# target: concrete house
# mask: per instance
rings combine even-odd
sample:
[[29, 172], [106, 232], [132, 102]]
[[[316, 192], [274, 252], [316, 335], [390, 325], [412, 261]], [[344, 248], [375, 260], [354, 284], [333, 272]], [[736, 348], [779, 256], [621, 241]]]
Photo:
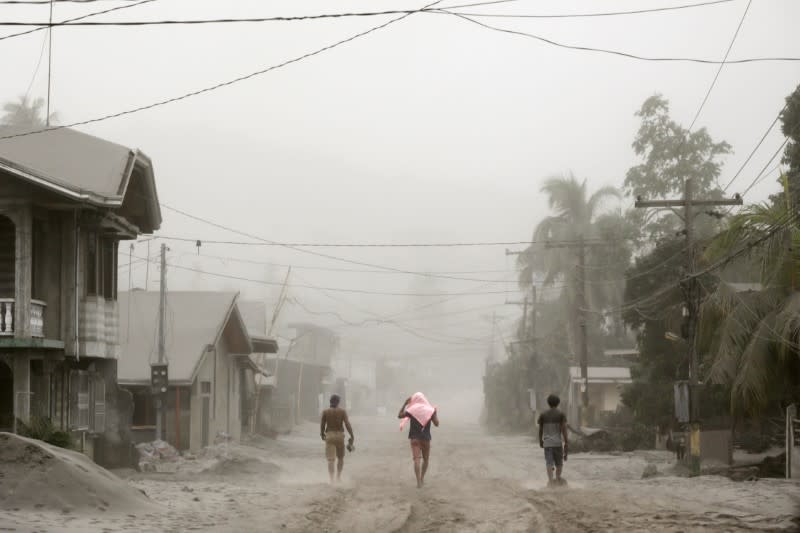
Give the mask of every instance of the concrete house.
[[[151, 233], [160, 227], [161, 217], [151, 161], [144, 153], [66, 128], [37, 134], [0, 140], [0, 430], [17, 431], [33, 417], [50, 418], [57, 428], [71, 431], [80, 449], [99, 463], [115, 464], [120, 440], [116, 415], [117, 395], [116, 380], [119, 345], [117, 290], [117, 252], [119, 241]], [[1, 128], [0, 136], [14, 133], [9, 128]]]
[[[170, 291], [167, 297], [166, 357], [169, 366], [166, 416], [162, 423], [165, 440], [180, 450], [190, 449], [194, 451], [213, 443], [217, 436], [226, 435], [237, 442], [243, 433], [248, 431], [255, 387], [254, 376], [259, 370], [250, 356], [255, 348], [237, 305], [239, 294], [222, 292]], [[119, 299], [121, 321], [121, 356], [118, 380], [120, 385], [133, 395], [131, 434], [133, 442], [152, 441], [155, 437], [157, 412], [150, 387], [150, 364], [157, 361], [157, 348], [159, 292], [140, 291], [121, 292]]]

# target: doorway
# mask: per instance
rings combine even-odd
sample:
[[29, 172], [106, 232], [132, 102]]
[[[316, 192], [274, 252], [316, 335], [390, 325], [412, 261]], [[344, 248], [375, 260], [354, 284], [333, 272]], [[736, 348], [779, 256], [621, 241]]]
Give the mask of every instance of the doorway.
[[4, 361], [0, 361], [0, 431], [8, 432], [12, 432], [14, 428], [14, 391], [13, 374], [11, 369]]

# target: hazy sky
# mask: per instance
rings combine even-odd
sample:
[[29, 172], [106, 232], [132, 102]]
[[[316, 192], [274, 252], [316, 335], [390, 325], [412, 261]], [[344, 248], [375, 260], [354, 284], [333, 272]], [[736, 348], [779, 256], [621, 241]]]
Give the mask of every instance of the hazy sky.
[[[82, 127], [84, 131], [145, 151], [154, 161], [160, 198], [165, 204], [268, 239], [299, 242], [420, 242], [523, 241], [547, 209], [538, 189], [546, 176], [571, 171], [595, 187], [621, 184], [626, 170], [637, 161], [630, 147], [638, 123], [633, 114], [647, 97], [658, 91], [671, 101], [673, 117], [688, 126], [717, 70], [715, 65], [637, 61], [614, 56], [556, 48], [527, 38], [490, 31], [447, 14], [419, 14], [317, 56], [228, 87], [159, 108]], [[61, 123], [72, 123], [144, 105], [225, 81], [299, 56], [389, 20], [384, 16], [317, 21], [185, 26], [55, 28], [53, 41], [52, 102]], [[511, 292], [460, 297], [417, 312], [423, 319], [397, 326], [346, 327], [335, 315], [311, 317], [296, 305], [287, 305], [282, 322], [311, 318], [340, 329], [350, 349], [366, 353], [430, 353], [483, 355], [490, 313], [507, 317], [502, 329], [509, 332], [520, 309], [501, 303], [519, 297], [513, 284], [423, 278], [390, 273], [348, 273], [297, 268], [291, 283], [386, 292]], [[535, 33], [566, 43], [616, 49], [649, 56], [688, 56], [721, 60], [748, 1], [738, 0], [713, 6], [643, 15], [574, 19], [480, 19], [494, 25]], [[800, 63], [768, 62], [725, 66], [697, 124], [734, 146], [720, 180], [725, 184], [744, 161], [800, 79]], [[425, 2], [381, 1], [360, 2], [159, 0], [88, 20], [138, 20], [271, 16], [422, 7]], [[326, 254], [402, 269], [444, 271], [490, 271], [456, 276], [492, 280], [514, 280], [513, 259], [506, 257], [503, 246], [435, 249], [323, 249]], [[170, 262], [210, 272], [281, 282], [286, 269], [211, 258], [217, 256], [318, 268], [363, 268], [275, 247], [203, 245], [200, 257], [191, 243], [170, 242]], [[795, 24], [800, 18], [800, 2], [793, 0], [754, 0], [730, 57], [800, 56]], [[36, 71], [46, 32], [0, 41], [0, 101], [24, 95], [34, 76], [30, 96], [46, 95], [47, 56]], [[437, 301], [431, 298], [350, 294], [295, 288], [289, 293], [314, 312], [335, 312], [349, 322], [400, 312]], [[474, 13], [542, 14], [611, 11], [692, 3], [673, 0], [520, 1], [462, 9]], [[236, 288], [249, 297], [274, 297], [274, 288], [172, 269], [170, 288]], [[239, 241], [248, 239], [208, 226], [165, 209], [162, 235]], [[783, 140], [776, 128], [732, 188], [747, 186]], [[48, 6], [0, 5], [0, 20], [46, 21]], [[55, 4], [55, 21], [126, 3], [100, 1], [85, 5]], [[746, 201], [763, 200], [775, 186], [769, 178], [747, 196]], [[145, 266], [134, 265], [132, 284], [144, 285]], [[120, 284], [127, 288], [128, 270], [121, 268]], [[147, 245], [136, 245], [135, 256], [145, 256]], [[5, 27], [2, 35], [25, 29]]]

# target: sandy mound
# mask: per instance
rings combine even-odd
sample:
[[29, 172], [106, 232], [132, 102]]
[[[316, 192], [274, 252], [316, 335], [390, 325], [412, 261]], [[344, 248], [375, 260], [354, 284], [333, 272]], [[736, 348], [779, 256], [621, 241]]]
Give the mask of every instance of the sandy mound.
[[102, 511], [129, 512], [147, 510], [154, 505], [145, 495], [108, 471], [92, 462], [88, 457], [76, 452], [55, 447], [42, 442], [7, 433], [0, 433], [0, 509], [7, 510], [34, 508], [68, 512], [74, 509], [98, 509]]

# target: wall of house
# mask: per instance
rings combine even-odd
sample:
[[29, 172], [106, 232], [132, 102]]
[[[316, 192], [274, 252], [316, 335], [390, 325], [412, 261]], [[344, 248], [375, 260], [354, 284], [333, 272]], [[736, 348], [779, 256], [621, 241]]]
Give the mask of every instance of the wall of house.
[[211, 382], [209, 433], [209, 444], [213, 444], [215, 437], [219, 434], [227, 434], [235, 441], [240, 441], [242, 432], [241, 405], [238, 366], [228, 350], [228, 343], [223, 334], [213, 350], [208, 351], [200, 365], [195, 381], [191, 387], [190, 446], [193, 451], [202, 448], [202, 382]]

